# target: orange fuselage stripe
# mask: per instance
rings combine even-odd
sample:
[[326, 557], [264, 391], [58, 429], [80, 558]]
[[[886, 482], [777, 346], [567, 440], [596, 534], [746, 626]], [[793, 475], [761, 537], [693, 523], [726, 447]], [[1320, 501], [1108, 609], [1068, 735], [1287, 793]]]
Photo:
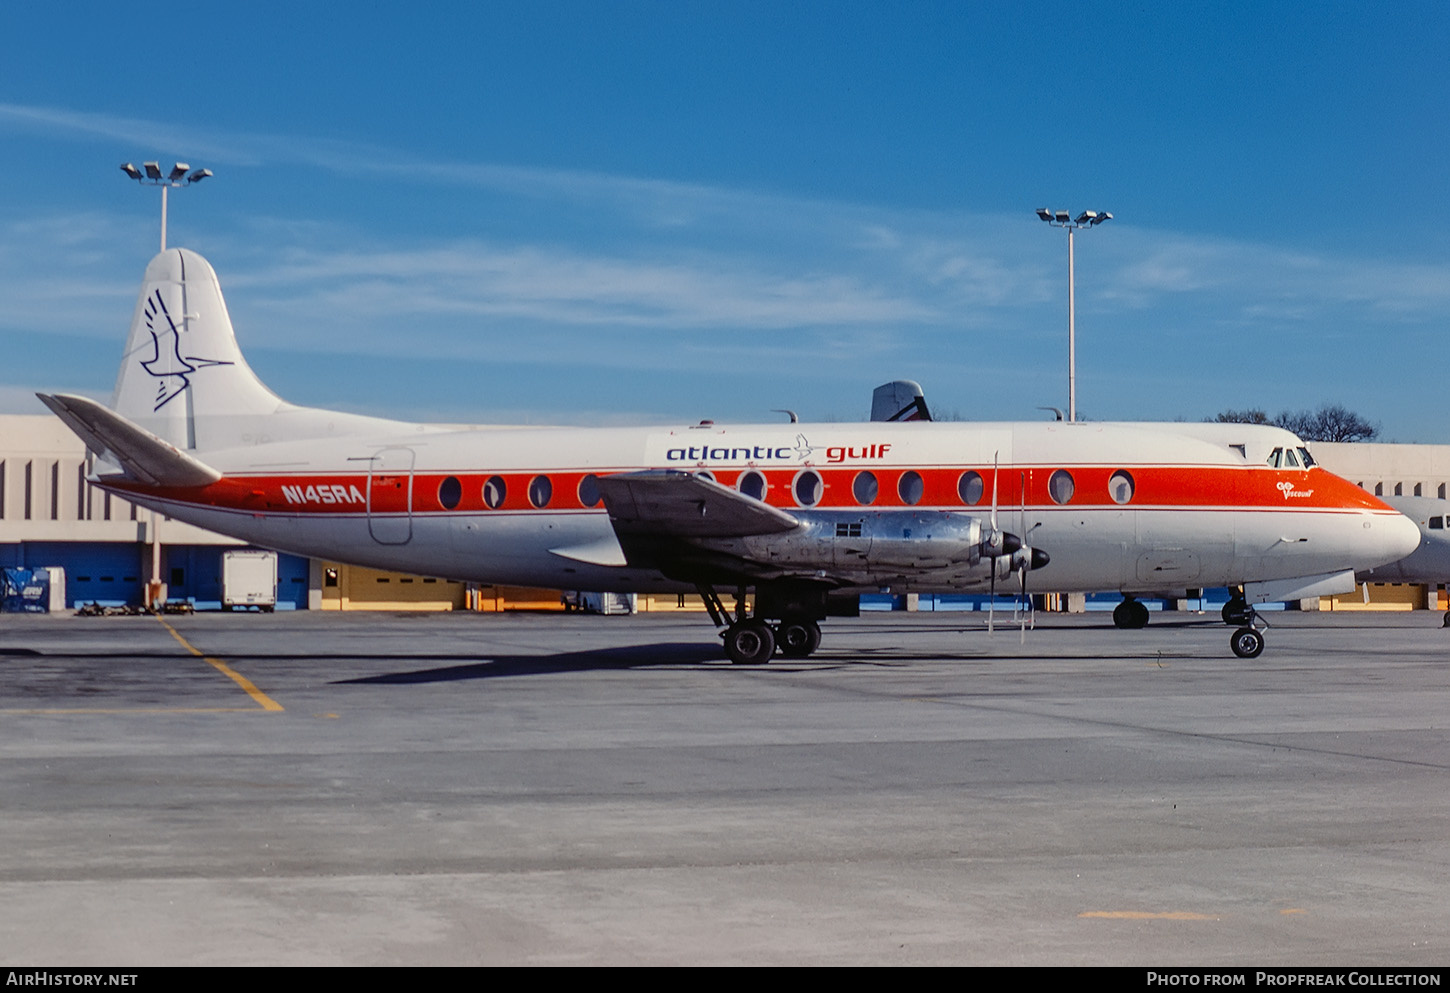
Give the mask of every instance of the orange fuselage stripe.
[[[552, 484], [547, 510], [589, 510], [579, 495], [580, 483], [590, 472], [576, 469], [489, 472], [418, 472], [411, 474], [317, 474], [229, 476], [202, 488], [158, 488], [129, 483], [113, 484], [119, 490], [197, 505], [260, 514], [417, 514], [516, 512], [537, 510], [530, 499], [530, 482], [542, 475]], [[1090, 466], [1000, 467], [996, 498], [999, 508], [1058, 506], [1049, 491], [1050, 476], [1063, 469], [1072, 475], [1073, 494], [1064, 506], [1097, 509], [1309, 510], [1394, 512], [1366, 491], [1322, 469], [1281, 470], [1266, 466], [1143, 466], [1119, 468]], [[814, 471], [822, 481], [815, 507], [826, 509], [991, 509], [993, 467], [863, 467], [813, 466], [709, 468], [717, 482], [733, 488], [746, 472], [757, 472], [767, 480], [766, 503], [789, 510], [798, 508], [794, 486], [800, 472]], [[1131, 474], [1134, 491], [1129, 503], [1118, 505], [1109, 493], [1109, 480], [1117, 470]], [[867, 506], [856, 501], [852, 485], [862, 471], [875, 475], [877, 498]], [[958, 494], [959, 481], [969, 471], [982, 476], [981, 499], [967, 505]], [[914, 472], [921, 478], [921, 499], [909, 505], [897, 491], [904, 475]], [[495, 507], [485, 503], [485, 483], [496, 476], [504, 481], [505, 498]], [[457, 479], [458, 502], [449, 508], [441, 501], [445, 479]], [[599, 473], [635, 471], [621, 467]]]

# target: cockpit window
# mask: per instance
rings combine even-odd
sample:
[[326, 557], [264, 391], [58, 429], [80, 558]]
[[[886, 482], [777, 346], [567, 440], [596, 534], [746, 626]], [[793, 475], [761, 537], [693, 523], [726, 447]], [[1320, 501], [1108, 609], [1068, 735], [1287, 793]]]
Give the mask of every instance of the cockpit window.
[[1267, 464], [1271, 467], [1276, 468], [1280, 468], [1282, 463], [1283, 449], [1279, 447], [1275, 447], [1268, 457]]
[[1299, 468], [1299, 462], [1296, 456], [1294, 449], [1289, 449], [1284, 452], [1284, 468]]
[[1299, 452], [1304, 468], [1310, 468], [1317, 464], [1307, 448], [1301, 446], [1296, 450]]
[[1429, 518], [1428, 523], [1428, 527], [1431, 529], [1443, 529], [1443, 518], [1440, 516], [1434, 516]]

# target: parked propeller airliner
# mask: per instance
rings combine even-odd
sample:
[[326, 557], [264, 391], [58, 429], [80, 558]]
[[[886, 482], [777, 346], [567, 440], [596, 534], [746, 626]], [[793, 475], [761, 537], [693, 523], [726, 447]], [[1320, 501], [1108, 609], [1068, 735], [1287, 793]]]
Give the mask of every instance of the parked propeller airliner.
[[[526, 428], [415, 424], [295, 406], [276, 397], [254, 376], [239, 350], [215, 273], [201, 255], [172, 248], [148, 264], [111, 406], [73, 395], [40, 396], [99, 456], [94, 481], [147, 508], [263, 546], [367, 566], [492, 583], [583, 590], [702, 593], [736, 663], [763, 663], [777, 653], [805, 657], [819, 645], [821, 618], [851, 608], [860, 592], [986, 592], [1004, 580], [1040, 591], [1152, 590], [1241, 584], [1247, 603], [1350, 591], [1355, 572], [1402, 558], [1420, 542], [1415, 525], [1360, 488], [1308, 463], [1268, 465], [1271, 450], [1304, 452], [1299, 438], [1281, 429], [1235, 425], [1231, 439], [1201, 425], [1034, 422], [715, 425], [624, 428]], [[1250, 607], [1230, 643], [1240, 656], [1255, 657], [1264, 645]], [[735, 595], [734, 610], [726, 609], [718, 590]]]
[[[1421, 537], [1417, 548], [1403, 559], [1376, 567], [1361, 570], [1356, 577], [1360, 582], [1425, 584], [1434, 585], [1450, 582], [1450, 502], [1444, 499], [1412, 496], [1386, 496], [1385, 502], [1416, 523]], [[1450, 627], [1450, 611], [1447, 611], [1445, 624]]]

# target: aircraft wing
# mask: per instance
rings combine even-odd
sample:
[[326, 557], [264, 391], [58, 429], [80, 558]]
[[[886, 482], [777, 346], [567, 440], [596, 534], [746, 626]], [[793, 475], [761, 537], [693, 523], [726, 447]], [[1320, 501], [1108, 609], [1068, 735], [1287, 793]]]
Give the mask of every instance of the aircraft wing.
[[673, 470], [647, 470], [602, 477], [597, 482], [614, 529], [622, 538], [627, 535], [645, 535], [657, 538], [726, 538], [787, 532], [798, 527], [800, 522], [790, 514], [694, 474]]
[[802, 523], [792, 515], [702, 477], [677, 470], [646, 470], [600, 477], [597, 483], [625, 560], [632, 567], [658, 569], [666, 575], [687, 582], [737, 582], [758, 573], [760, 566], [736, 549], [718, 547], [722, 541], [728, 546], [741, 539], [782, 534], [798, 529]]
[[80, 396], [62, 394], [52, 395], [37, 394], [40, 400], [83, 440], [92, 451], [121, 467], [129, 478], [153, 486], [195, 487], [209, 485], [222, 477], [220, 473], [135, 424], [96, 401]]

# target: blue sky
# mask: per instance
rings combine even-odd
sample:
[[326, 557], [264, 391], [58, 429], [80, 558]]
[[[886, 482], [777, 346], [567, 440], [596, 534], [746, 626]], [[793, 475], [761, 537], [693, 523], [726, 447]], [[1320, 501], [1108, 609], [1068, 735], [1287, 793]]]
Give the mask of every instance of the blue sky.
[[1450, 443], [1442, 358], [1450, 348], [1448, 7], [1429, 3], [676, 3], [238, 4], [141, 8], [116, 4], [6, 5], [0, 12], [0, 128], [10, 181], [0, 188], [0, 410], [41, 413], [34, 389], [108, 395], [142, 269], [157, 247], [159, 195], [124, 178], [119, 163], [180, 159], [217, 175], [172, 196], [170, 242], [200, 250], [217, 268], [243, 348], [262, 378], [291, 401], [418, 419], [553, 423], [775, 419], [785, 406], [809, 420], [864, 418], [873, 386], [894, 377], [919, 379], [937, 410], [964, 419], [1030, 419], [1066, 402], [1066, 235], [1035, 218], [1035, 207], [1111, 210], [1115, 220], [1078, 238], [1078, 411], [1088, 419], [1200, 419], [1228, 407], [1295, 409], [1339, 401], [1381, 424], [1387, 440]]

